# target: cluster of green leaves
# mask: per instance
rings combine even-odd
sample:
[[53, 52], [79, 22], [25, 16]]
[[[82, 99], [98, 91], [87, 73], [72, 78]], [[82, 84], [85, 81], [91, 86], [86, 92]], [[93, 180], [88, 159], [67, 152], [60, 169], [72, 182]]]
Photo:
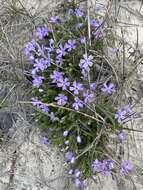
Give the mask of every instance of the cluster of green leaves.
[[[51, 121], [46, 113], [38, 112], [36, 113], [36, 117], [37, 121], [42, 130], [53, 129], [50, 133], [50, 137], [53, 143], [57, 146], [65, 147], [64, 143], [65, 139], [63, 137], [63, 131], [67, 130], [70, 134], [68, 137], [70, 150], [71, 150], [77, 155], [77, 159], [76, 166], [82, 170], [85, 177], [91, 176], [91, 164], [95, 158], [106, 158], [105, 148], [109, 141], [109, 134], [114, 133], [121, 128], [115, 120], [115, 111], [114, 106], [112, 102], [114, 98], [102, 94], [98, 87], [95, 93], [95, 101], [90, 105], [94, 112], [86, 108], [79, 111], [76, 111], [71, 108], [69, 109], [65, 107], [56, 106], [55, 97], [59, 94], [60, 90], [58, 87], [54, 87], [50, 82], [51, 80], [49, 76], [55, 68], [55, 65], [53, 65], [43, 72], [46, 79], [43, 86], [42, 85], [43, 91], [42, 93], [34, 89], [33, 93], [37, 97], [43, 102], [52, 105], [48, 107], [50, 107], [50, 111], [54, 112], [58, 120], [54, 122]], [[77, 48], [63, 58], [63, 62], [61, 67], [61, 71], [63, 71], [73, 80], [81, 81], [81, 71], [79, 67], [79, 63], [85, 51], [94, 54], [94, 65], [90, 72], [91, 79], [90, 77], [91, 82], [98, 82], [100, 88], [100, 81], [112, 75], [114, 81], [114, 75], [111, 68], [107, 63], [103, 61], [102, 57], [104, 45], [104, 39], [97, 39], [91, 40], [91, 44], [89, 43], [88, 34], [88, 23], [85, 19], [72, 16], [67, 19], [64, 15], [60, 24], [52, 25], [52, 34], [56, 43], [55, 42], [55, 47], [58, 47], [59, 42], [66, 43], [68, 39], [76, 39], [77, 43]], [[86, 46], [80, 43], [80, 37], [86, 36], [87, 42]], [[80, 135], [82, 141], [81, 145], [76, 142], [76, 135]], [[44, 43], [46, 46], [50, 37], [46, 37], [43, 43], [43, 40], [39, 42], [40, 45]], [[82, 23], [82, 27], [77, 29], [77, 23]], [[73, 96], [69, 100], [68, 105], [71, 105], [71, 102], [73, 102]], [[74, 4], [69, 6], [74, 10], [77, 6]], [[89, 85], [86, 80], [84, 85]], [[55, 60], [55, 57], [52, 59]]]

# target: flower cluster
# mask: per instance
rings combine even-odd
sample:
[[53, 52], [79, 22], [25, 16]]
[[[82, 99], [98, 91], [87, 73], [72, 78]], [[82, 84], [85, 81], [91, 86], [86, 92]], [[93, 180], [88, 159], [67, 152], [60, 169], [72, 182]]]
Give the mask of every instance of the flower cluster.
[[[48, 20], [49, 25], [39, 26], [35, 33], [35, 39], [28, 43], [27, 44], [24, 51], [29, 61], [31, 72], [33, 88], [33, 93], [35, 97], [32, 98], [32, 104], [41, 111], [37, 113], [38, 117], [38, 122], [45, 128], [53, 129], [53, 138], [50, 139], [64, 150], [65, 154], [65, 160], [70, 169], [69, 175], [71, 174], [76, 186], [81, 189], [86, 186], [85, 179], [90, 176], [99, 174], [106, 175], [112, 174], [116, 167], [116, 163], [113, 160], [98, 154], [102, 150], [101, 146], [105, 147], [109, 142], [107, 138], [106, 131], [113, 133], [116, 133], [114, 129], [118, 130], [120, 143], [124, 141], [126, 137], [121, 128], [122, 123], [131, 112], [130, 107], [121, 108], [115, 114], [114, 101], [114, 95], [118, 88], [114, 77], [114, 73], [105, 74], [105, 70], [111, 70], [104, 61], [100, 64], [102, 56], [96, 55], [101, 53], [103, 36], [104, 36], [104, 24], [96, 18], [91, 19], [91, 39], [94, 39], [91, 44], [88, 37], [88, 24], [87, 16], [83, 10], [79, 7], [72, 6], [73, 1], [72, 0], [67, 3], [71, 4], [63, 17], [53, 16]], [[132, 169], [131, 164], [122, 161], [120, 169], [120, 175], [127, 175]], [[50, 138], [44, 137], [41, 138], [41, 143], [48, 144]], [[95, 152], [93, 145], [95, 141], [97, 141]], [[92, 159], [92, 164], [90, 167], [88, 158]], [[111, 125], [111, 130], [107, 128]], [[91, 156], [91, 152], [95, 153]], [[99, 160], [102, 156], [104, 158]], [[104, 71], [102, 72], [102, 66]]]
[[[114, 169], [115, 169], [115, 162], [109, 159], [105, 159], [100, 161], [101, 160], [96, 159], [93, 163], [92, 166], [92, 170], [94, 174], [96, 173], [100, 173], [105, 176], [110, 175], [112, 174]], [[129, 173], [133, 171], [133, 165], [130, 161], [122, 160], [120, 167], [120, 175], [124, 176], [129, 174]]]
[[111, 174], [111, 173], [114, 168], [114, 162], [112, 160], [108, 159], [103, 160], [101, 161], [97, 159], [93, 162], [92, 166], [92, 170], [94, 174], [97, 173], [101, 173], [103, 175], [107, 175]]
[[87, 56], [89, 55], [85, 54], [84, 53], [83, 58], [85, 58], [80, 60], [80, 64], [79, 65], [82, 70], [82, 72], [83, 74], [90, 71], [90, 66], [91, 68], [93, 64], [92, 59], [93, 61], [93, 56], [91, 55]]

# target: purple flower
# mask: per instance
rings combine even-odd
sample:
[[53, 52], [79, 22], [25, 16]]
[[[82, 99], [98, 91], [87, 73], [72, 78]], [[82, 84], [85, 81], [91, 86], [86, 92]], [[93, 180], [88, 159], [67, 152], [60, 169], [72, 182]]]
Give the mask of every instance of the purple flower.
[[69, 133], [70, 132], [66, 130], [66, 131], [63, 132], [63, 136], [66, 137], [67, 137]]
[[34, 66], [38, 72], [40, 70], [41, 71], [45, 71], [43, 70], [47, 68], [47, 61], [43, 58], [39, 59], [37, 59], [35, 60], [36, 64], [35, 62]]
[[83, 108], [83, 104], [84, 106], [83, 102], [84, 101], [82, 101], [77, 97], [74, 98], [75, 101], [72, 106], [75, 110], [79, 110], [79, 108]]
[[60, 94], [54, 99], [57, 100], [57, 104], [61, 106], [64, 106], [67, 102], [68, 99], [67, 96], [64, 95], [64, 94]]
[[78, 94], [80, 93], [78, 92], [83, 90], [83, 85], [80, 83], [76, 83], [78, 82], [74, 81], [72, 86], [70, 87], [70, 91], [74, 91], [72, 92], [77, 95]]
[[79, 143], [79, 145], [82, 141], [80, 136], [77, 136], [76, 140], [77, 138], [77, 143]]
[[91, 94], [89, 90], [87, 90], [87, 91], [83, 93], [84, 101], [86, 103], [91, 103], [93, 100], [94, 94], [92, 92]]
[[100, 173], [104, 174], [102, 175], [107, 175], [111, 173], [112, 169], [114, 168], [114, 164], [112, 160], [108, 159], [107, 159], [100, 161], [97, 159], [93, 162], [92, 167], [92, 169], [93, 173], [97, 173], [95, 172]]
[[45, 144], [45, 145], [49, 144], [49, 139], [46, 137], [44, 136], [40, 138], [40, 142], [41, 144]]
[[47, 113], [49, 112], [49, 107], [43, 103], [38, 107], [44, 112]]
[[113, 83], [109, 83], [109, 84], [104, 83], [102, 88], [101, 89], [104, 93], [111, 94], [115, 92], [115, 87]]
[[50, 75], [50, 78], [53, 79], [52, 82], [55, 83], [60, 81], [63, 77], [63, 73], [58, 71], [53, 71], [53, 74]]
[[133, 164], [129, 161], [127, 161], [123, 160], [120, 167], [120, 174], [123, 175], [128, 175], [133, 169]]
[[70, 83], [68, 79], [69, 78], [63, 78], [65, 79], [61, 78], [57, 83], [57, 86], [62, 88], [62, 90], [66, 90], [69, 85], [70, 87]]
[[75, 181], [75, 186], [80, 189], [84, 189], [86, 186], [86, 185], [85, 181], [81, 180], [80, 178], [76, 178]]
[[59, 16], [53, 16], [51, 17], [49, 22], [55, 24], [59, 23], [60, 20]]
[[121, 143], [125, 141], [126, 139], [126, 133], [125, 133], [122, 131], [121, 131], [118, 136]]
[[93, 56], [92, 55], [88, 56], [86, 55], [88, 54], [84, 54], [83, 57], [85, 59], [81, 59], [80, 61], [80, 65], [79, 63], [80, 68], [85, 70], [88, 71], [89, 71], [89, 69], [93, 64], [92, 59], [93, 61]]
[[41, 26], [43, 27], [38, 27], [36, 32], [36, 36], [40, 39], [42, 39], [47, 36], [50, 31], [49, 30], [47, 26]]
[[106, 159], [102, 161], [102, 172], [101, 170], [102, 175], [106, 175], [104, 176], [111, 174], [112, 169], [114, 168], [114, 164], [112, 160], [108, 159]]
[[81, 173], [79, 169], [75, 169], [74, 172], [74, 176], [75, 178], [79, 178]]
[[75, 159], [74, 154], [70, 151], [69, 150], [66, 154], [66, 161], [72, 164], [76, 163], [75, 162]]
[[120, 108], [122, 109], [119, 109], [115, 115], [115, 120], [116, 118], [118, 122], [120, 123], [124, 122], [122, 121], [125, 120], [126, 116], [126, 112], [127, 113], [125, 109], [124, 108]]
[[[34, 64], [35, 70], [35, 71], [39, 72], [37, 71], [43, 71], [48, 67], [46, 66], [50, 66], [50, 57], [48, 61], [48, 58], [47, 60], [43, 58], [40, 59], [36, 59], [35, 62], [37, 63]], [[32, 71], [32, 73], [33, 73], [33, 72]]]
[[67, 51], [66, 53], [67, 48], [66, 45], [64, 46], [61, 44], [60, 43], [58, 50], [57, 48], [56, 52], [58, 55], [58, 57], [62, 57], [66, 55]]
[[84, 13], [83, 12], [80, 8], [76, 8], [75, 10], [75, 14], [78, 18], [83, 17]]
[[67, 41], [69, 42], [65, 44], [66, 47], [68, 52], [69, 52], [74, 49], [76, 48], [76, 40], [71, 40], [71, 39]]
[[91, 26], [97, 28], [99, 26], [99, 22], [97, 20], [93, 19], [90, 21]]
[[25, 48], [24, 51], [26, 56], [32, 56], [32, 51], [34, 51], [36, 47], [36, 43], [35, 40], [31, 40], [33, 41], [27, 43]]
[[115, 117], [119, 123], [121, 123], [128, 117], [126, 116], [130, 116], [133, 112], [132, 109], [130, 105], [127, 106], [119, 109], [118, 108], [117, 114], [116, 112]]
[[33, 86], [37, 88], [39, 88], [43, 81], [44, 77], [40, 76], [35, 76], [34, 80], [33, 81]]
[[102, 162], [97, 159], [92, 163], [92, 169], [93, 173], [97, 173], [96, 172], [98, 173], [102, 171]]
[[28, 59], [30, 64], [34, 64], [35, 59], [34, 55], [30, 54], [32, 55], [29, 55]]
[[86, 42], [86, 37], [84, 36], [83, 35], [80, 39], [81, 44], [85, 44]]
[[93, 91], [95, 91], [97, 87], [97, 84], [95, 83], [91, 83], [90, 85], [90, 89]]

